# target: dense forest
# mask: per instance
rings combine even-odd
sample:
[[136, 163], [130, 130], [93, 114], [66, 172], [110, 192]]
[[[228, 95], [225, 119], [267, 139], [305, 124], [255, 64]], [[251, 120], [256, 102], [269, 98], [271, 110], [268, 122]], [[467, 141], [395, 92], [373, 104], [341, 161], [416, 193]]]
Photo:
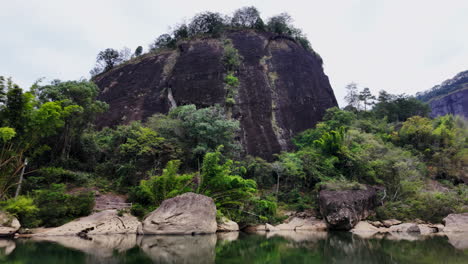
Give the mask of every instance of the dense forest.
[[55, 81], [47, 85], [34, 84], [26, 93], [11, 80], [1, 77], [0, 137], [2, 141], [0, 161], [0, 196], [3, 209], [19, 217], [24, 225], [30, 227], [42, 225], [55, 226], [92, 211], [94, 200], [92, 191], [125, 193], [133, 204], [131, 212], [140, 217], [157, 207], [165, 199], [189, 191], [204, 194], [213, 198], [218, 208], [218, 214], [242, 223], [278, 222], [282, 219], [281, 210], [303, 210], [316, 208], [316, 194], [319, 189], [358, 189], [368, 185], [382, 186], [381, 205], [377, 210], [376, 218], [421, 219], [437, 222], [448, 213], [466, 211], [468, 187], [463, 182], [463, 167], [467, 161], [467, 122], [458, 116], [444, 116], [433, 119], [427, 118], [428, 106], [411, 97], [391, 95], [383, 91], [376, 98], [366, 89], [360, 91], [355, 84], [348, 85], [348, 105], [345, 109], [331, 108], [315, 128], [304, 131], [294, 138], [295, 151], [279, 153], [273, 162], [268, 162], [257, 157], [245, 156], [235, 137], [240, 123], [227, 117], [222, 107], [216, 106], [198, 109], [192, 105], [179, 106], [166, 115], [155, 115], [146, 121], [99, 130], [94, 129], [92, 120], [106, 109], [106, 104], [96, 100], [98, 88], [90, 81]]
[[[99, 88], [91, 81], [53, 81], [49, 84], [36, 83], [27, 90], [23, 90], [9, 78], [0, 77], [0, 208], [18, 217], [24, 227], [57, 226], [77, 217], [90, 214], [94, 205], [94, 192], [123, 194], [132, 205], [131, 213], [140, 217], [155, 209], [163, 200], [189, 191], [206, 195], [215, 201], [218, 217], [226, 217], [242, 224], [265, 223], [276, 223], [284, 219], [282, 212], [289, 210], [300, 211], [317, 209], [317, 192], [323, 189], [360, 189], [370, 185], [380, 188], [380, 204], [374, 217], [378, 219], [396, 218], [403, 220], [420, 219], [437, 223], [449, 213], [468, 211], [468, 191], [465, 168], [468, 161], [468, 123], [461, 117], [448, 115], [430, 119], [428, 105], [411, 96], [390, 94], [382, 90], [376, 97], [368, 88], [360, 89], [355, 83], [347, 86], [346, 107], [328, 109], [322, 121], [313, 128], [304, 131], [294, 137], [295, 150], [277, 154], [272, 162], [246, 155], [238, 141], [239, 122], [227, 115], [226, 106], [216, 105], [199, 109], [194, 105], [184, 105], [174, 108], [167, 114], [157, 114], [143, 121], [97, 130], [93, 124], [97, 116], [107, 111], [109, 105], [98, 100]], [[298, 28], [292, 27], [290, 17], [286, 14], [273, 17], [264, 23], [256, 9], [251, 7], [238, 10], [229, 18], [217, 13], [202, 13], [193, 18], [190, 23], [177, 26], [172, 33], [159, 36], [150, 47], [151, 52], [175, 47], [178, 40], [206, 34], [215, 35], [232, 28], [246, 28], [269, 31], [284, 35], [310, 49], [310, 44]], [[142, 54], [142, 47], [138, 47], [134, 53], [107, 49], [98, 54], [96, 67], [92, 71], [92, 75], [97, 75]], [[234, 67], [238, 61], [234, 48], [231, 55], [225, 55], [226, 65]], [[234, 70], [230, 70], [225, 85], [235, 86], [238, 81]]]

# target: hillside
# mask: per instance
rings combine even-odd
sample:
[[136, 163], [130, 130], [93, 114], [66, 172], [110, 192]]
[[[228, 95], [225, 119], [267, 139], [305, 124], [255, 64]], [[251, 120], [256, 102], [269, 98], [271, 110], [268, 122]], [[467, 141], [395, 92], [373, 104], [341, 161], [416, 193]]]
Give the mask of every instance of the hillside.
[[431, 116], [434, 117], [450, 114], [459, 115], [468, 118], [468, 71], [464, 71], [459, 73], [454, 77], [443, 82], [439, 85], [434, 86], [433, 88], [425, 92], [417, 94], [417, 98], [425, 102], [428, 102], [432, 110]]
[[[216, 38], [205, 36], [179, 42], [176, 49], [149, 53], [98, 76], [94, 80], [101, 90], [98, 99], [109, 104], [110, 110], [99, 117], [97, 123], [99, 127], [127, 124], [135, 120], [143, 120], [157, 113], [167, 113], [172, 107], [194, 103], [198, 108], [221, 104], [233, 119], [239, 120], [241, 129], [239, 138], [247, 154], [269, 158], [275, 153], [291, 149], [290, 139], [297, 133], [314, 126], [322, 117], [326, 109], [338, 105], [327, 76], [323, 72], [321, 59], [316, 53], [303, 47], [292, 38], [269, 32], [243, 29], [231, 30]], [[238, 54], [238, 65], [234, 68], [225, 61], [229, 53]]]

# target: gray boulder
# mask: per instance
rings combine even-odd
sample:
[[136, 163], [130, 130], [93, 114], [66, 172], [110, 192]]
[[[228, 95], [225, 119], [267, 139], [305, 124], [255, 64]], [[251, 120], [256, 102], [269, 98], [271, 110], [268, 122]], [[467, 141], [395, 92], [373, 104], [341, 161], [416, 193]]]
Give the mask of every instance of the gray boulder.
[[213, 200], [209, 197], [203, 195], [192, 193], [186, 193], [164, 201], [163, 201], [159, 207], [145, 218], [138, 229], [138, 234], [173, 234], [177, 235], [190, 234], [204, 234], [215, 233], [217, 229], [216, 214], [216, 207]]
[[461, 214], [449, 214], [446, 218], [442, 219], [445, 224], [445, 226], [443, 230], [445, 232], [468, 232], [468, 213], [465, 213]]
[[364, 190], [321, 190], [319, 194], [319, 202], [320, 212], [326, 221], [329, 228], [339, 230], [350, 230], [360, 221], [368, 217], [376, 206], [376, 189], [368, 187]]
[[7, 237], [14, 236], [14, 235], [21, 227], [20, 222], [13, 216], [5, 212], [1, 211], [0, 212], [0, 237]]

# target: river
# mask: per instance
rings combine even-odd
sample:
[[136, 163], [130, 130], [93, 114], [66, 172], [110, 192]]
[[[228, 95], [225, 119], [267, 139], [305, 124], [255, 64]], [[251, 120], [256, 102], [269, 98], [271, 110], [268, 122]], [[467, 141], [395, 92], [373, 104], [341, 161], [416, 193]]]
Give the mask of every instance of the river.
[[428, 237], [412, 235], [397, 235], [366, 238], [347, 232], [277, 232], [258, 234], [234, 233], [219, 233], [215, 235], [191, 236], [157, 236], [111, 235], [92, 236], [87, 239], [76, 237], [61, 237], [23, 238], [12, 240], [0, 240], [0, 263], [68, 264], [81, 263], [186, 263], [240, 263], [244, 264], [257, 263], [380, 263], [468, 263], [468, 234], [441, 235]]

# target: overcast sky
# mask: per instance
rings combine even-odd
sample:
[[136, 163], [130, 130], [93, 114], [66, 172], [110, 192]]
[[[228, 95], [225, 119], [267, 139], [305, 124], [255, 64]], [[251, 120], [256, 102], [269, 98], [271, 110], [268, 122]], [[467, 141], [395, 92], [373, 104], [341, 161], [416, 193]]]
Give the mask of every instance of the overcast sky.
[[93, 67], [96, 55], [99, 51], [109, 47], [120, 49], [125, 46], [133, 50], [140, 44], [146, 49], [148, 44], [159, 35], [168, 31], [170, 26], [191, 18], [194, 14], [207, 10], [230, 14], [239, 7], [255, 5], [264, 19], [286, 11], [294, 18], [294, 24], [306, 33], [314, 49], [323, 57], [325, 72], [329, 77], [337, 98], [342, 106], [346, 83], [354, 82], [376, 93], [382, 89], [392, 93], [404, 93], [411, 94], [428, 89], [461, 71], [468, 70], [468, 0], [389, 0], [385, 1], [371, 0], [339, 0], [237, 1], [203, 0], [191, 1], [127, 1], [79, 0], [73, 1], [59, 0], [2, 1], [0, 12], [0, 75], [13, 77], [15, 82], [26, 88], [39, 78], [73, 80], [83, 77], [89, 78], [89, 70]]

